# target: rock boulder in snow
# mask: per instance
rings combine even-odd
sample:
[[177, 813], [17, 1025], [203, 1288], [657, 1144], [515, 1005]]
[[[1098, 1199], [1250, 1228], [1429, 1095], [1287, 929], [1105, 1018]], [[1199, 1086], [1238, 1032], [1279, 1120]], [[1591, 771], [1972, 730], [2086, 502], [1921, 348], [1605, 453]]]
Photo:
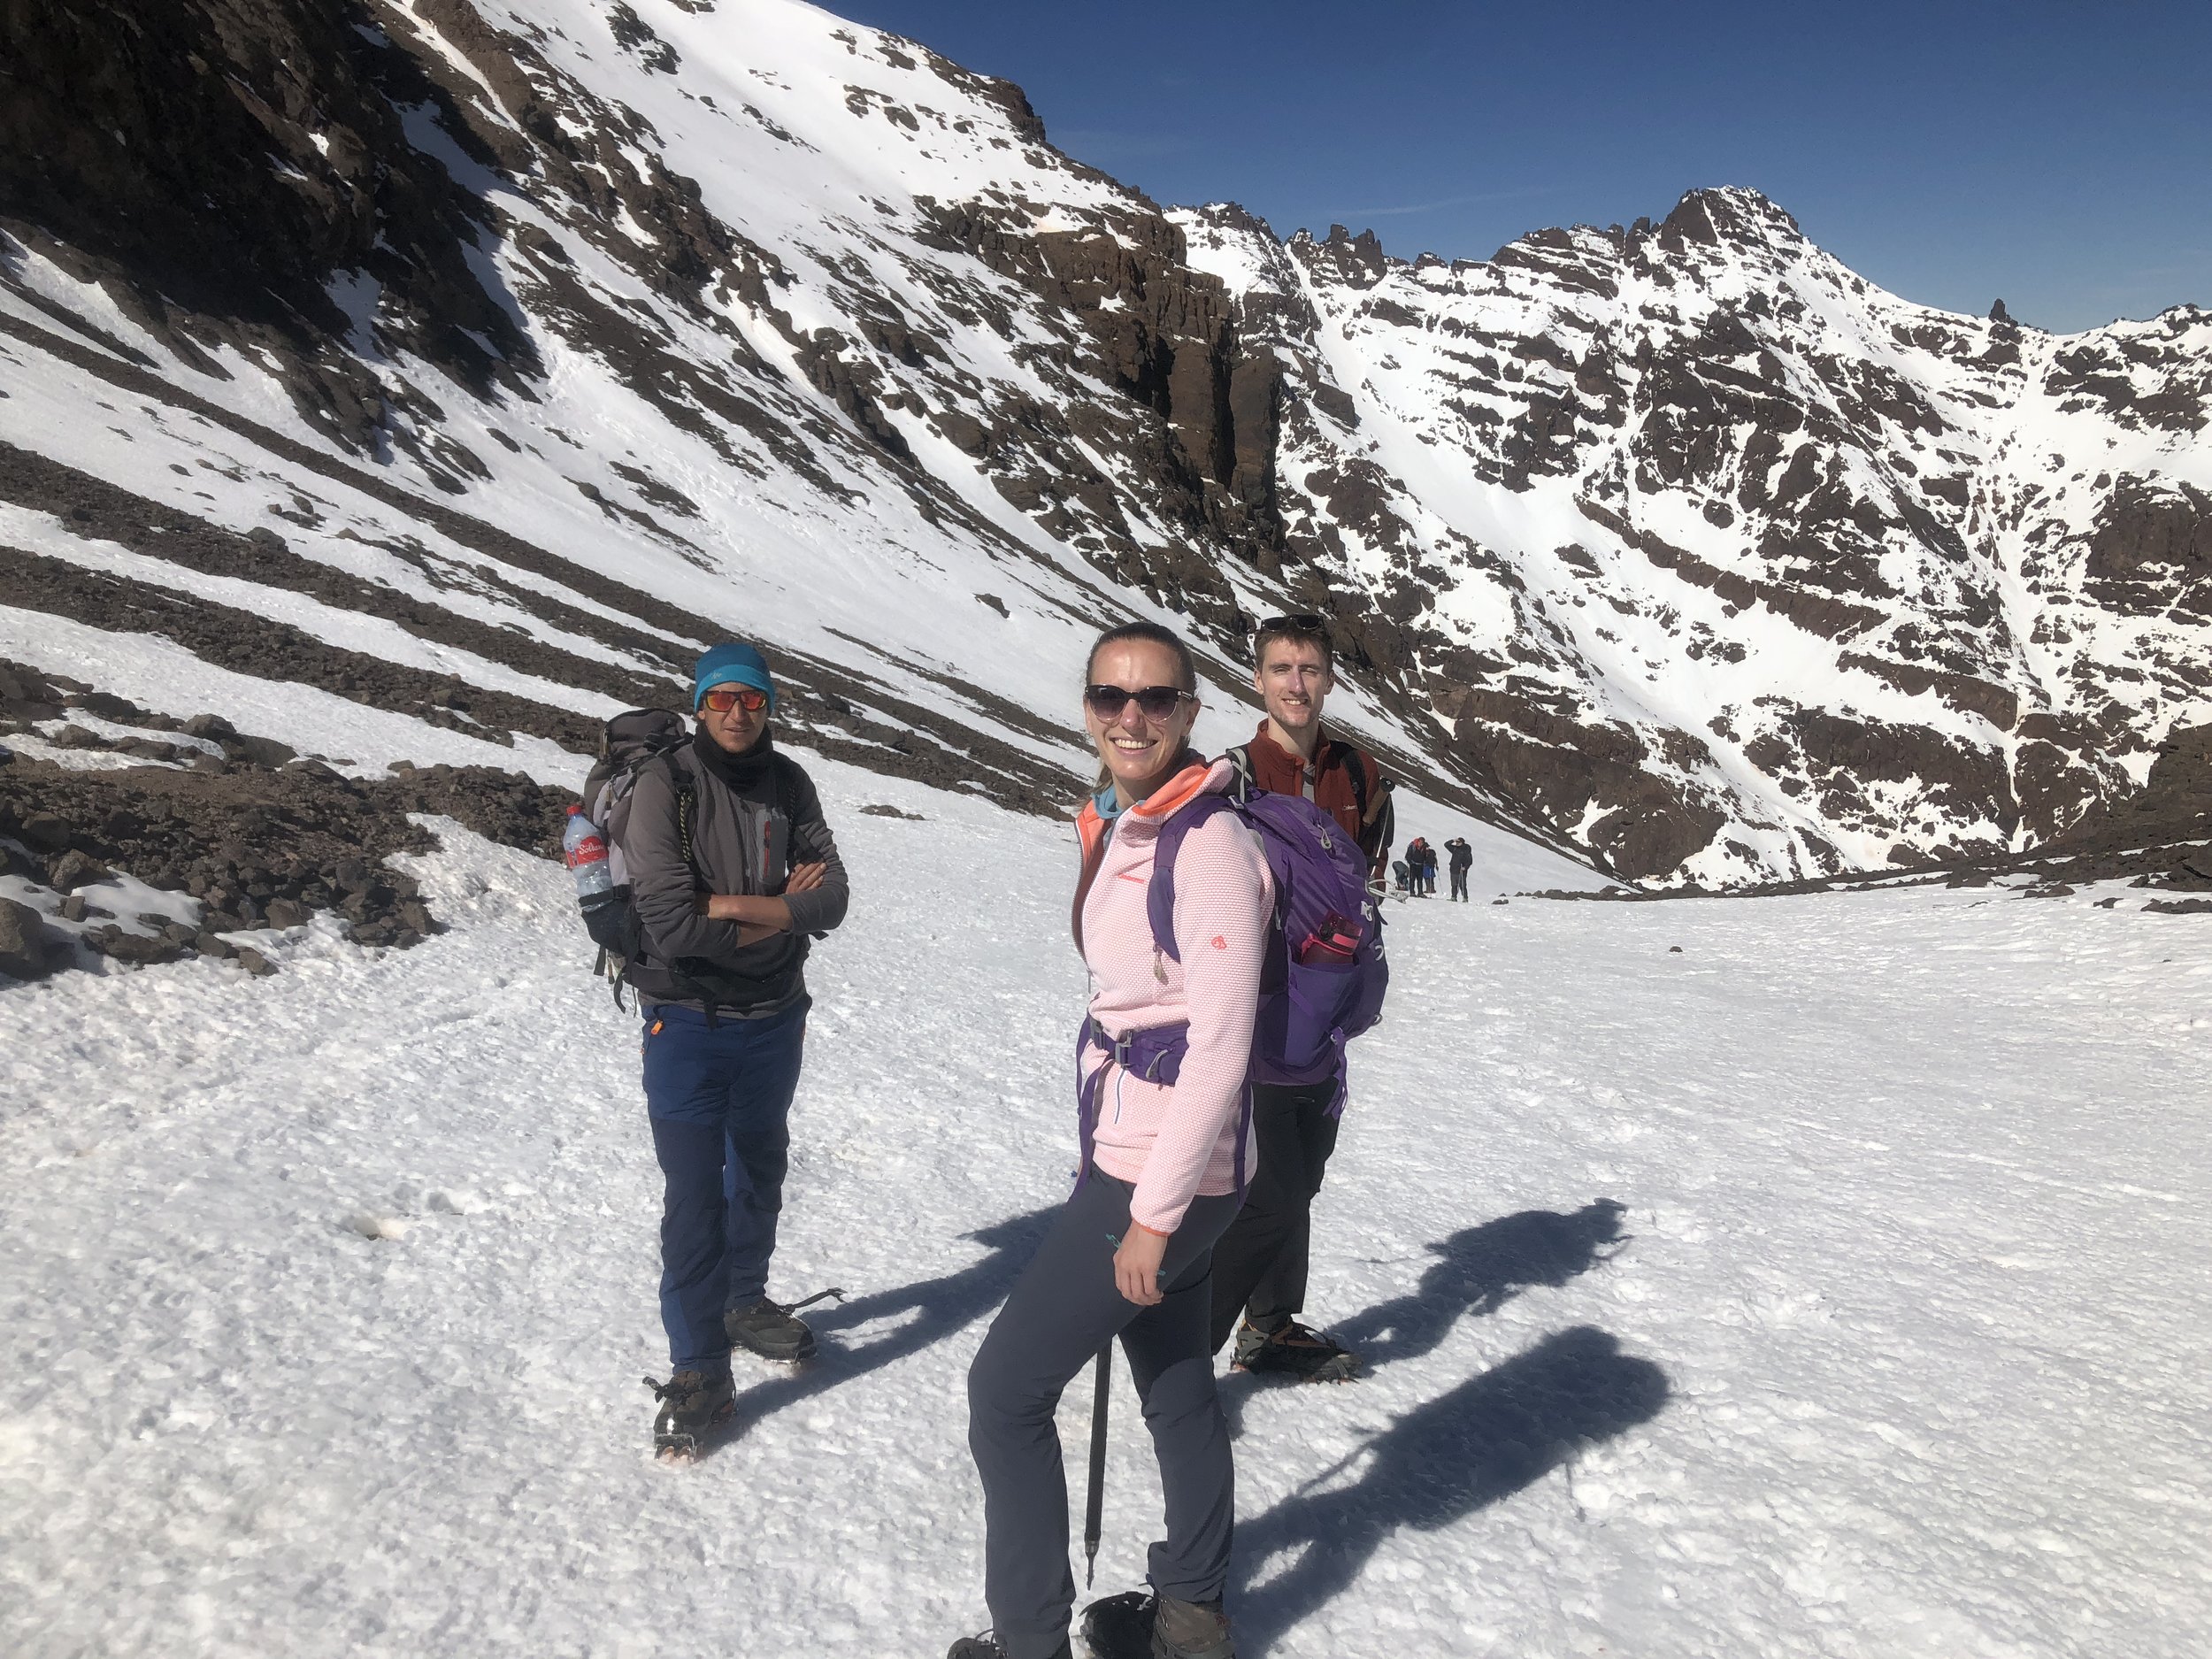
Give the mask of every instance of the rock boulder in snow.
[[10, 899], [0, 898], [0, 975], [22, 981], [42, 978], [48, 968], [43, 922], [37, 910]]

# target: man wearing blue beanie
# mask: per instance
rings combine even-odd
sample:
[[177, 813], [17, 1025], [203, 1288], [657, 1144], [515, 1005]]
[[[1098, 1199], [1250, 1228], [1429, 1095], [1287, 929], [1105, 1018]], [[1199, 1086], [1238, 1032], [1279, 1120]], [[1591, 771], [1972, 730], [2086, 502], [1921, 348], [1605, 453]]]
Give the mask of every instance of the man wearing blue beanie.
[[756, 648], [745, 643], [733, 641], [714, 645], [700, 657], [695, 667], [693, 708], [697, 710], [710, 689], [726, 684], [749, 687], [765, 695], [767, 711], [772, 716], [776, 695], [765, 660]]
[[694, 739], [638, 771], [621, 839], [642, 947], [627, 969], [644, 1017], [643, 1070], [649, 1122], [665, 1183], [660, 1301], [673, 1375], [658, 1391], [657, 1444], [666, 1455], [695, 1448], [700, 1432], [732, 1408], [732, 1347], [772, 1360], [800, 1362], [814, 1353], [814, 1336], [790, 1306], [769, 1299], [767, 1285], [787, 1164], [789, 1110], [799, 1076], [809, 997], [802, 972], [810, 944], [841, 922], [849, 899], [846, 874], [811, 780], [772, 740], [776, 690], [765, 658], [751, 645], [729, 641], [709, 648], [694, 669]]

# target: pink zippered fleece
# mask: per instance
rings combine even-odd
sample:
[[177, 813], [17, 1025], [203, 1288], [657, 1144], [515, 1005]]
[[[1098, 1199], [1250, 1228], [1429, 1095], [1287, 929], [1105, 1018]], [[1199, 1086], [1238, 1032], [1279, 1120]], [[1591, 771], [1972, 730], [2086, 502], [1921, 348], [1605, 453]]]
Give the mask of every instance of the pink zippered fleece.
[[[1188, 1021], [1188, 1048], [1173, 1087], [1132, 1076], [1092, 1046], [1084, 1052], [1085, 1076], [1103, 1066], [1093, 1156], [1098, 1168], [1134, 1186], [1131, 1217], [1152, 1232], [1171, 1235], [1194, 1194], [1225, 1195], [1236, 1190], [1238, 1141], [1266, 932], [1273, 904], [1273, 883], [1257, 833], [1230, 813], [1218, 813], [1184, 837], [1177, 858], [1173, 933], [1182, 961], [1177, 963], [1155, 946], [1146, 906], [1159, 833], [1165, 819], [1201, 794], [1225, 792], [1234, 773], [1229, 761], [1194, 764], [1113, 822], [1110, 834], [1093, 803], [1078, 818], [1087, 879], [1077, 893], [1077, 938], [1092, 980], [1090, 1015], [1117, 1040], [1140, 1029]], [[1256, 1148], [1246, 1125], [1245, 1179], [1256, 1171]]]

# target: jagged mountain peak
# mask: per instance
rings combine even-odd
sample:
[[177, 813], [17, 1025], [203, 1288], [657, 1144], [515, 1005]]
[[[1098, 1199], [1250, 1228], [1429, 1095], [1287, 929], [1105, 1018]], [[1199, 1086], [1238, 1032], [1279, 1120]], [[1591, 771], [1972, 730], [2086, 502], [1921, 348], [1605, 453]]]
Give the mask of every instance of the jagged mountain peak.
[[[1522, 263], [1568, 256], [1592, 262], [1619, 264], [1646, 241], [1657, 241], [1666, 252], [1680, 256], [1690, 242], [1719, 250], [1759, 251], [1782, 259], [1796, 257], [1813, 249], [1793, 216], [1759, 192], [1747, 187], [1706, 187], [1686, 191], [1663, 220], [1639, 219], [1632, 227], [1576, 225], [1533, 229], [1503, 245], [1485, 262], [1425, 250], [1410, 259], [1389, 253], [1371, 227], [1355, 233], [1342, 224], [1332, 224], [1321, 238], [1301, 227], [1284, 241], [1303, 257], [1313, 258], [1325, 250], [1373, 280], [1390, 271], [1471, 270], [1487, 265]], [[1191, 211], [1227, 230], [1273, 237], [1265, 222], [1234, 203], [1215, 203]]]
[[1792, 251], [1808, 242], [1794, 217], [1755, 188], [1739, 186], [1694, 188], [1685, 194], [1656, 228], [1661, 235], [1671, 229], [1686, 240], [1717, 246], [1737, 245]]

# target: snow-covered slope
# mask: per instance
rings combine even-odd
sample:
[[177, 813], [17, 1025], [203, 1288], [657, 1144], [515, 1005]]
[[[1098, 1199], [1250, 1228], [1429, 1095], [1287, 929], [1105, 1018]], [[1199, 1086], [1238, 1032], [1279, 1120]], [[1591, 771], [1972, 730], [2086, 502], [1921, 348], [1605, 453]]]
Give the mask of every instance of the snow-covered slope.
[[[403, 123], [397, 160], [453, 178], [460, 222], [444, 227], [498, 332], [423, 316], [401, 254], [377, 241], [324, 282], [332, 316], [242, 319], [192, 308], [37, 236], [12, 247], [4, 294], [11, 543], [70, 569], [104, 568], [388, 661], [424, 665], [585, 717], [671, 694], [670, 671], [713, 634], [741, 629], [771, 641], [803, 696], [794, 719], [864, 745], [910, 741], [953, 777], [988, 779], [1018, 801], [1052, 786], [1073, 759], [1065, 710], [1086, 621], [1119, 606], [1077, 557], [979, 485], [967, 491], [902, 458], [916, 445], [953, 455], [919, 409], [886, 411], [853, 388], [826, 328], [908, 317], [907, 351], [952, 373], [1023, 376], [1016, 354], [1046, 343], [1032, 321], [957, 330], [938, 315], [910, 183], [978, 191], [1027, 174], [1009, 112], [931, 71], [895, 65], [809, 7], [773, 4], [693, 14], [659, 6], [675, 43], [639, 45], [613, 9], [577, 1], [524, 7], [391, 6], [332, 49]], [[109, 518], [154, 517], [164, 531], [261, 531], [262, 569], [240, 572], [124, 538], [138, 558], [118, 571]], [[935, 95], [968, 128], [923, 157], [890, 118], [845, 108], [855, 76], [897, 88], [896, 111]], [[310, 83], [269, 127], [329, 173], [364, 148]], [[60, 570], [12, 570], [8, 598], [54, 614]], [[363, 619], [389, 593], [412, 603], [416, 615]], [[121, 490], [86, 510], [80, 474]], [[1112, 194], [1062, 169], [1076, 198]], [[989, 753], [959, 755], [971, 726]], [[982, 303], [996, 284], [962, 273]]]
[[1751, 191], [1708, 189], [1687, 196], [1663, 223], [1532, 234], [1484, 263], [1388, 259], [1371, 236], [1277, 241], [1233, 207], [1179, 212], [1195, 265], [1219, 274], [1292, 371], [1278, 498], [1291, 539], [1378, 597], [1409, 677], [1502, 792], [1637, 874], [1721, 882], [2006, 852], [2042, 843], [2143, 786], [2162, 739], [2212, 715], [2212, 315], [2192, 307], [2070, 337], [1914, 306], [1869, 285], [1807, 241], [1786, 214]]
[[[2191, 311], [2064, 341], [1917, 309], [1867, 288], [1753, 196], [1701, 192], [1655, 228], [1540, 233], [1482, 265], [1391, 262], [1370, 239], [1281, 243], [1232, 209], [1173, 214], [1053, 150], [1019, 90], [791, 0], [198, 0], [144, 13], [103, 0], [48, 0], [7, 23], [16, 68], [0, 118], [0, 656], [155, 711], [219, 714], [250, 735], [368, 767], [311, 733], [246, 726], [255, 697], [183, 692], [220, 673], [308, 687], [393, 716], [380, 757], [500, 761], [549, 781], [573, 775], [602, 714], [672, 695], [699, 641], [733, 630], [766, 641], [791, 687], [783, 729], [819, 754], [1051, 812], [1082, 767], [1071, 697], [1083, 639], [1131, 612], [1181, 620], [1210, 654], [1212, 744], [1240, 733], [1240, 648], [1255, 618], [1289, 605], [1328, 612], [1348, 664], [1336, 712], [1425, 798], [1655, 885], [1781, 879], [2027, 847], [2138, 797], [2197, 791], [2195, 761], [2149, 776], [2162, 741], [2205, 725], [2207, 320]], [[145, 634], [164, 639], [171, 693], [120, 691]]]
[[[845, 1655], [929, 1659], [980, 1624], [979, 1501], [964, 1442], [964, 1365], [1066, 1180], [1075, 1140], [1064, 1049], [1083, 985], [1065, 934], [1068, 830], [827, 761], [821, 788], [856, 873], [852, 920], [820, 948], [775, 1292], [844, 1287], [812, 1371], [746, 1373], [736, 1432], [700, 1466], [673, 1472], [649, 1461], [659, 1177], [636, 1095], [636, 1030], [588, 980], [564, 872], [454, 828], [404, 864], [454, 930], [408, 952], [360, 952], [326, 926], [267, 945], [281, 972], [256, 987], [206, 961], [9, 989], [0, 1110], [0, 1646], [16, 1659], [74, 1656]], [[2212, 1640], [2203, 1553], [2212, 1257], [2202, 1225], [2208, 960], [2199, 918], [2068, 900], [1937, 890], [1637, 904], [1488, 902], [1498, 872], [1482, 868], [1476, 905], [1393, 904], [1393, 1006], [1352, 1051], [1352, 1102], [1315, 1217], [1312, 1315], [1368, 1353], [1372, 1374], [1341, 1389], [1225, 1387], [1240, 1440], [1234, 1608], [1250, 1657], [2194, 1659]], [[1100, 1593], [1138, 1583], [1158, 1516], [1156, 1476], [1124, 1370], [1113, 1409]], [[1064, 1442], [1087, 1443], [1087, 1386], [1064, 1406]]]

